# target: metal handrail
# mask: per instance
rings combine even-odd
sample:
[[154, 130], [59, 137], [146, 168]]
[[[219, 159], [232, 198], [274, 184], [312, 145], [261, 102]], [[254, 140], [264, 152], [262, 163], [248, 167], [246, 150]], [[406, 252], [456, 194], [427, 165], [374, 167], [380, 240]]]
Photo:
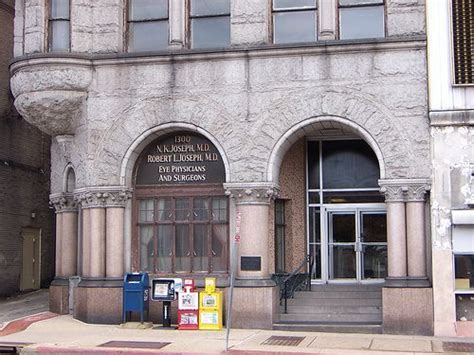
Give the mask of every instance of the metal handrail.
[[[302, 286], [305, 286], [306, 290], [309, 291], [311, 290], [311, 273], [313, 268], [314, 262], [314, 257], [311, 255], [306, 255], [302, 263], [293, 271], [289, 275], [285, 276], [282, 280], [276, 280], [280, 287], [280, 305], [282, 300], [284, 300], [284, 313], [287, 314], [287, 302], [288, 298], [292, 298], [295, 291], [302, 289]], [[307, 272], [302, 273], [300, 272], [305, 266], [307, 264]]]

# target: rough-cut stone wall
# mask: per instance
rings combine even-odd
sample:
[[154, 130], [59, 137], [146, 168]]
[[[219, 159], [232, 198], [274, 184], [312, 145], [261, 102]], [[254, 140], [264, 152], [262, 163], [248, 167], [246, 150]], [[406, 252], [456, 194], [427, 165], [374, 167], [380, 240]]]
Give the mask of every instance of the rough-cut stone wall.
[[[28, 228], [41, 229], [41, 282], [43, 286], [47, 285], [54, 275], [54, 257], [53, 214], [48, 205], [49, 193], [50, 157], [49, 150], [50, 138], [36, 128], [30, 125], [14, 112], [12, 98], [9, 92], [9, 75], [8, 64], [13, 54], [13, 1], [2, 1], [0, 3], [0, 22], [3, 26], [0, 34], [0, 84], [0, 223], [0, 295], [7, 295], [19, 290], [22, 265], [22, 228]], [[35, 213], [34, 219], [31, 213]]]

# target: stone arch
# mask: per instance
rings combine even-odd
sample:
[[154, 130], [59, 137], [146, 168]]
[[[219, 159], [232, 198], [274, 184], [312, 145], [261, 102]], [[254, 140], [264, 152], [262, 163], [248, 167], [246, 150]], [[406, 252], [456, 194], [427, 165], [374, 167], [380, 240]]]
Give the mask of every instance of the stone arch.
[[140, 154], [146, 146], [154, 140], [166, 134], [176, 131], [188, 131], [200, 134], [206, 138], [216, 147], [220, 154], [225, 167], [225, 181], [229, 181], [231, 173], [229, 161], [222, 146], [216, 138], [207, 131], [191, 123], [175, 122], [170, 122], [153, 127], [147, 130], [137, 137], [128, 148], [124, 156], [120, 169], [120, 184], [123, 186], [131, 187], [133, 179], [132, 178], [134, 167]]
[[68, 163], [65, 168], [64, 170], [63, 177], [63, 181], [62, 188], [63, 192], [68, 193], [73, 193], [76, 188], [76, 177], [75, 170], [72, 164]]
[[317, 126], [323, 122], [336, 122], [346, 127], [361, 138], [371, 147], [375, 154], [379, 163], [380, 173], [380, 179], [384, 179], [386, 174], [384, 158], [381, 150], [376, 140], [362, 127], [357, 123], [342, 117], [325, 115], [308, 118], [294, 125], [283, 134], [277, 141], [272, 150], [267, 164], [266, 173], [267, 182], [278, 183], [278, 176], [283, 159], [286, 153], [295, 142], [306, 135], [309, 135], [316, 130], [321, 129], [322, 126]]

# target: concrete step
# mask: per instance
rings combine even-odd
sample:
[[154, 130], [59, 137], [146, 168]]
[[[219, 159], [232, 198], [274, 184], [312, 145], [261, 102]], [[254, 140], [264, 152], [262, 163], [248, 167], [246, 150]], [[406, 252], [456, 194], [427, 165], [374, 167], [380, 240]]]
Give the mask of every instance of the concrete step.
[[[322, 307], [314, 306], [296, 305], [292, 305], [287, 307], [288, 314], [327, 314], [325, 313], [334, 314], [345, 314], [349, 313], [372, 314], [382, 314], [382, 306], [363, 306], [341, 305], [327, 305]], [[279, 312], [284, 313], [284, 307], [282, 305]]]
[[332, 290], [334, 291], [305, 291], [295, 292], [294, 299], [309, 298], [337, 298], [342, 299], [342, 298], [346, 299], [347, 298], [351, 299], [355, 298], [359, 299], [364, 298], [364, 299], [375, 298], [381, 298], [382, 294], [381, 291], [338, 291]]
[[382, 297], [378, 298], [314, 298], [306, 298], [300, 297], [298, 298], [288, 299], [286, 303], [290, 306], [296, 305], [305, 306], [321, 307], [330, 306], [355, 306], [353, 307], [362, 306], [382, 306]]
[[324, 322], [328, 323], [332, 322], [345, 323], [382, 323], [382, 314], [366, 314], [354, 313], [334, 314], [330, 313], [318, 314], [284, 314], [280, 313], [279, 318], [279, 322], [293, 322], [297, 323], [306, 322]]
[[381, 291], [383, 284], [323, 284], [319, 285], [314, 283], [311, 287], [311, 291]]
[[343, 333], [353, 333], [376, 334], [382, 334], [383, 329], [381, 324], [369, 324], [371, 323], [363, 324], [341, 323], [323, 323], [307, 322], [303, 323], [287, 322], [280, 322], [272, 324], [274, 330], [292, 331], [305, 332], [303, 331], [312, 332], [320, 332]]

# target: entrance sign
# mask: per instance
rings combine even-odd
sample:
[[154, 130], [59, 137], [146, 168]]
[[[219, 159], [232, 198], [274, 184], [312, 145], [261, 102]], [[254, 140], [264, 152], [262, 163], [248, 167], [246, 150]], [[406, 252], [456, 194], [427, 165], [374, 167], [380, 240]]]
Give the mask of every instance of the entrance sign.
[[216, 147], [207, 139], [199, 134], [188, 132], [178, 132], [160, 138], [156, 140], [145, 149], [144, 153], [140, 156], [136, 180], [136, 185], [165, 185], [188, 184], [221, 183], [225, 181], [225, 171], [222, 159]]

